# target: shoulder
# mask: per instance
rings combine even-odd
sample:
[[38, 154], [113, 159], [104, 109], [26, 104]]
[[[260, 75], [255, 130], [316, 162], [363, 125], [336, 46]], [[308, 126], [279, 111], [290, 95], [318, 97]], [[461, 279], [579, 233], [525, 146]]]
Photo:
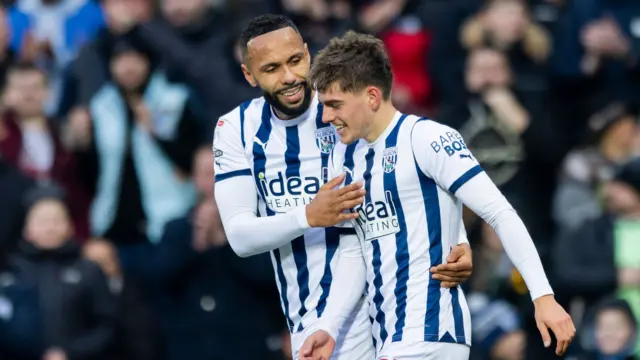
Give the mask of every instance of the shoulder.
[[263, 108], [266, 100], [262, 97], [246, 100], [230, 111], [219, 117], [219, 126], [221, 121], [224, 123], [231, 123], [238, 126], [247, 121], [251, 121], [260, 120], [262, 115]]
[[441, 145], [447, 145], [458, 140], [460, 143], [463, 139], [459, 132], [453, 128], [428, 118], [419, 118], [413, 122], [411, 129], [412, 141], [430, 145], [435, 142]]
[[430, 119], [423, 118], [415, 122], [411, 132], [411, 145], [416, 156], [433, 159], [442, 157], [447, 159], [459, 152], [464, 152], [462, 156], [469, 157], [468, 149], [463, 138], [459, 132], [451, 127]]
[[413, 116], [409, 122], [411, 129], [412, 134], [418, 134], [422, 138], [428, 137], [429, 138], [437, 138], [442, 135], [446, 135], [447, 132], [456, 133], [458, 132], [449, 126], [443, 124], [435, 120], [425, 117], [421, 117]]
[[245, 127], [245, 123], [249, 121], [254, 121], [261, 110], [264, 103], [264, 98], [261, 97], [245, 101], [230, 111], [219, 117], [215, 126], [215, 134], [226, 132], [226, 129], [230, 128], [235, 129], [236, 132]]

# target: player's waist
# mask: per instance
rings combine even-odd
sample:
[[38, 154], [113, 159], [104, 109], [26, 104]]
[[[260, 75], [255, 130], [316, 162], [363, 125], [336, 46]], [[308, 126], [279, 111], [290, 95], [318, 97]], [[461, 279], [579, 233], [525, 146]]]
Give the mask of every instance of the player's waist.
[[378, 352], [392, 344], [413, 344], [426, 342], [443, 343], [453, 343], [471, 345], [471, 334], [465, 332], [458, 334], [455, 331], [455, 327], [452, 323], [451, 329], [449, 326], [444, 326], [434, 329], [428, 325], [404, 327], [401, 332], [396, 332], [392, 327], [384, 339], [377, 327], [374, 327], [373, 332], [377, 344]]
[[[352, 339], [360, 338], [363, 332], [366, 336], [366, 338], [371, 339], [371, 323], [369, 318], [368, 303], [365, 297], [362, 297], [353, 310], [345, 322], [342, 329], [339, 330], [341, 334], [345, 335], [341, 337], [346, 341]], [[296, 338], [303, 339], [318, 330], [319, 322], [321, 319], [316, 311], [306, 313], [298, 322], [291, 333], [292, 333], [292, 339]]]

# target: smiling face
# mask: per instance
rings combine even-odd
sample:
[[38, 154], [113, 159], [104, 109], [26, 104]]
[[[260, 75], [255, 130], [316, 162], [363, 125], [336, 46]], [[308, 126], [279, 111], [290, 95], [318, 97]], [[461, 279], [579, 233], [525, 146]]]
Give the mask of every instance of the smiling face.
[[365, 138], [371, 132], [375, 114], [370, 107], [372, 91], [374, 96], [381, 91], [373, 87], [367, 87], [365, 90], [352, 92], [341, 90], [337, 83], [328, 88], [325, 92], [318, 92], [319, 101], [323, 103], [324, 107], [323, 114], [323, 122], [332, 124], [336, 129], [342, 143], [346, 144], [350, 144], [361, 138]]
[[297, 31], [290, 27], [285, 27], [256, 37], [250, 40], [247, 45], [247, 51], [242, 69], [247, 80], [253, 87], [258, 86], [263, 92], [265, 98], [274, 109], [278, 115], [287, 118], [299, 116], [309, 108], [312, 97], [312, 91], [308, 81], [310, 66], [310, 56], [306, 45]]
[[627, 315], [623, 311], [614, 309], [603, 310], [597, 317], [596, 324], [596, 332], [595, 336], [597, 345], [601, 353], [605, 355], [614, 355], [623, 350], [628, 343], [633, 331], [633, 330]]

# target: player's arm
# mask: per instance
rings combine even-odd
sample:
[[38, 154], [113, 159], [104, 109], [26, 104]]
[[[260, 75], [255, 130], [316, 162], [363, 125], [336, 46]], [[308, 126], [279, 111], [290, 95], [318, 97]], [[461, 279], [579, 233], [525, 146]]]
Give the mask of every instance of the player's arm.
[[351, 219], [352, 214], [341, 214], [343, 207], [353, 207], [359, 203], [361, 185], [354, 186], [332, 191], [341, 181], [340, 177], [322, 187], [312, 203], [277, 216], [259, 217], [257, 213], [258, 196], [242, 141], [239, 127], [235, 122], [222, 119], [216, 127], [213, 149], [215, 155], [214, 164], [216, 175], [215, 195], [222, 222], [230, 245], [237, 255], [245, 257], [266, 252], [282, 247], [296, 238], [303, 235], [305, 230], [311, 227], [326, 227]]
[[253, 181], [252, 174], [244, 149], [238, 124], [222, 118], [216, 127], [213, 145], [215, 177], [215, 196], [224, 228], [230, 245], [237, 255], [245, 257], [269, 251], [280, 247], [302, 235], [309, 225], [306, 219], [304, 208], [296, 209], [280, 216], [266, 217], [257, 217], [258, 195]]
[[442, 188], [446, 189], [487, 222], [497, 233], [502, 241], [508, 256], [521, 273], [528, 285], [533, 299], [546, 295], [553, 294], [534, 244], [519, 216], [483, 170], [466, 146], [458, 132], [443, 125], [427, 121], [420, 121], [415, 126], [412, 133], [412, 146], [420, 168], [424, 174], [430, 177]]
[[356, 235], [345, 235], [341, 237], [338, 253], [339, 257], [325, 309], [322, 315], [309, 331], [310, 335], [305, 341], [300, 350], [300, 359], [317, 358], [321, 356], [329, 360], [335, 346], [335, 341], [340, 334], [340, 330], [344, 328], [347, 321], [352, 315], [358, 303], [362, 299], [366, 285], [366, 267], [361, 245]]
[[460, 222], [460, 228], [458, 242], [457, 246], [453, 247], [446, 259], [446, 263], [435, 266], [430, 269], [434, 279], [441, 281], [441, 286], [445, 288], [454, 288], [461, 284], [466, 280], [471, 277], [473, 270], [473, 259], [471, 247], [468, 241], [465, 227], [463, 222]]
[[[553, 312], [552, 317], [555, 324], [549, 324], [559, 340], [558, 354], [564, 352], [575, 332], [571, 319], [553, 299], [553, 291], [549, 283], [536, 248], [524, 224], [513, 208], [497, 187], [482, 169], [466, 146], [460, 134], [449, 127], [429, 121], [420, 121], [414, 127], [411, 140], [416, 160], [422, 172], [434, 180], [438, 186], [447, 190], [487, 222], [498, 235], [508, 256], [527, 284], [531, 297], [536, 304], [550, 303], [549, 312]], [[544, 336], [544, 331], [540, 329]]]

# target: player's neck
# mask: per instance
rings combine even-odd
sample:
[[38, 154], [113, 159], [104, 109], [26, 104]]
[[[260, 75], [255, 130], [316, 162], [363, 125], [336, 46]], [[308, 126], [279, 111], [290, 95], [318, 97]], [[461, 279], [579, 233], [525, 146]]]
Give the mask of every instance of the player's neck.
[[391, 101], [384, 101], [380, 106], [377, 112], [375, 113], [371, 130], [365, 137], [365, 140], [369, 143], [374, 143], [385, 131], [393, 120], [397, 112], [396, 108], [392, 105]]

